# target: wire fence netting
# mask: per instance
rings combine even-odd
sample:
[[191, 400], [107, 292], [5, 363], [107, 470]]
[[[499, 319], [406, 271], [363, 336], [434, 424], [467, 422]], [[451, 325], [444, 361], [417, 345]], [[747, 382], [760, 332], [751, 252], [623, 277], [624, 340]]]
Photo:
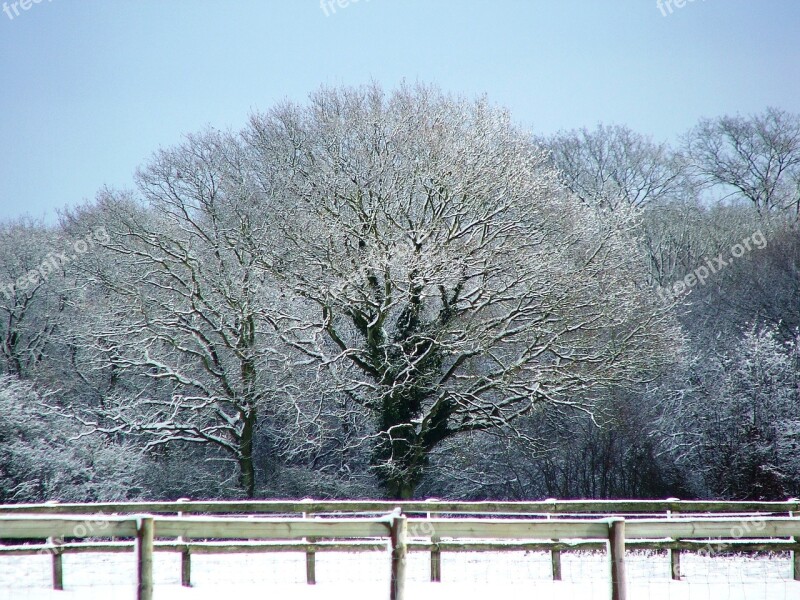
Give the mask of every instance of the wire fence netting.
[[[157, 551], [154, 558], [155, 600], [221, 600], [253, 594], [268, 598], [374, 600], [389, 596], [389, 551], [383, 552], [316, 552], [315, 557], [316, 585], [307, 585], [307, 554], [299, 552], [280, 552], [249, 554], [192, 554], [192, 588], [181, 588], [181, 554]], [[457, 598], [465, 600], [509, 599], [606, 600], [610, 597], [608, 554], [601, 551], [561, 552], [561, 581], [553, 581], [552, 560], [550, 552], [443, 552], [441, 556], [441, 583], [431, 583], [431, 553], [418, 551], [409, 553], [407, 565], [407, 587], [413, 600]], [[711, 555], [685, 552], [681, 554], [679, 582], [672, 579], [670, 558], [666, 551], [628, 551], [625, 558], [629, 600], [800, 600], [800, 582], [793, 581], [791, 555], [787, 552]], [[133, 552], [106, 554], [80, 553], [63, 555], [63, 591], [53, 591], [52, 558], [48, 553], [31, 556], [0, 555], [0, 600], [134, 600], [136, 591], [136, 565]]]

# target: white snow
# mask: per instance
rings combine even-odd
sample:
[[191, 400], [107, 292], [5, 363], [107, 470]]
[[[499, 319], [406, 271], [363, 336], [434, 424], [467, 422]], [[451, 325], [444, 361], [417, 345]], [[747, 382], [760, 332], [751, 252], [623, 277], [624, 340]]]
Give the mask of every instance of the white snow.
[[[268, 598], [272, 600], [379, 600], [388, 597], [388, 555], [384, 553], [334, 554], [317, 554], [317, 586], [305, 584], [305, 555], [295, 554], [192, 556], [194, 588], [181, 588], [179, 554], [157, 553], [155, 565], [155, 600], [232, 600], [236, 598]], [[408, 597], [414, 600], [487, 600], [528, 600], [535, 598], [554, 600], [606, 600], [609, 596], [607, 560], [603, 553], [563, 553], [562, 558], [563, 582], [551, 582], [549, 553], [516, 553], [442, 554], [442, 583], [429, 583], [429, 554], [413, 552], [409, 557]], [[629, 600], [800, 600], [800, 583], [792, 580], [788, 554], [765, 557], [706, 557], [686, 553], [681, 557], [685, 581], [674, 582], [669, 579], [669, 561], [664, 553], [628, 553]], [[50, 590], [51, 565], [49, 556], [21, 557], [0, 556], [0, 600], [135, 600], [135, 573], [132, 554], [80, 554], [64, 556], [64, 592]]]

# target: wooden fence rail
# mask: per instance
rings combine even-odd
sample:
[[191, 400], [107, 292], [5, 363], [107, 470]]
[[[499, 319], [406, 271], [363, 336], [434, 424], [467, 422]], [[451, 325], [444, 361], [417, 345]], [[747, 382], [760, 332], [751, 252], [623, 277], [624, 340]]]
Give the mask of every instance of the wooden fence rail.
[[800, 499], [790, 499], [786, 501], [764, 502], [754, 501], [654, 500], [546, 500], [531, 502], [459, 502], [432, 499], [423, 501], [330, 501], [314, 500], [292, 501], [281, 500], [259, 501], [203, 501], [76, 503], [13, 504], [0, 506], [0, 516], [10, 516], [16, 514], [65, 515], [98, 514], [193, 514], [222, 515], [245, 514], [261, 515], [322, 514], [386, 514], [399, 507], [405, 515], [436, 513], [458, 515], [579, 515], [627, 516], [665, 514], [677, 516], [697, 515], [707, 513], [716, 515], [727, 514], [793, 515], [800, 512]]
[[[191, 585], [191, 555], [219, 553], [305, 552], [308, 583], [315, 583], [314, 558], [318, 552], [341, 551], [389, 551], [391, 570], [390, 600], [404, 600], [406, 555], [410, 550], [431, 552], [431, 580], [441, 581], [441, 552], [544, 550], [554, 552], [607, 549], [609, 560], [610, 597], [614, 600], [626, 599], [625, 550], [650, 548], [675, 551], [701, 551], [712, 546], [723, 551], [791, 551], [796, 558], [800, 551], [800, 517], [737, 517], [603, 518], [519, 518], [407, 517], [399, 509], [379, 517], [247, 517], [130, 515], [126, 516], [17, 514], [0, 517], [0, 541], [43, 539], [43, 543], [0, 547], [0, 556], [48, 553], [53, 556], [53, 587], [63, 589], [63, 554], [75, 552], [136, 552], [138, 600], [151, 600], [153, 552], [182, 552], [181, 572], [183, 585]], [[674, 576], [680, 577], [680, 554], [670, 556]], [[88, 518], [102, 519], [103, 528], [88, 527]], [[800, 579], [798, 560], [793, 560], [795, 579]], [[553, 561], [553, 579], [559, 579], [558, 565]], [[93, 541], [79, 541], [87, 536]]]
[[[130, 538], [127, 542], [94, 543], [67, 543], [66, 539], [85, 538], [89, 530], [87, 515], [60, 516], [20, 515], [0, 517], [0, 541], [13, 540], [47, 539], [48, 543], [43, 545], [0, 547], [0, 556], [50, 553], [53, 557], [53, 585], [55, 589], [63, 589], [62, 555], [68, 552], [123, 552], [133, 550], [136, 556], [137, 600], [153, 600], [153, 556], [155, 551], [181, 551], [186, 558], [182, 561], [182, 582], [190, 586], [190, 556], [193, 551], [203, 550], [216, 553], [262, 551], [327, 550], [334, 545], [323, 542], [291, 542], [306, 538], [339, 540], [338, 548], [369, 550], [385, 549], [390, 541], [393, 556], [391, 576], [391, 600], [404, 600], [403, 591], [406, 546], [404, 536], [397, 536], [398, 523], [404, 525], [406, 518], [398, 510], [381, 518], [306, 519], [296, 518], [155, 517], [151, 515], [114, 516], [94, 515], [95, 522], [102, 520], [102, 527], [92, 527], [91, 538]], [[184, 540], [198, 539], [237, 540], [237, 544], [191, 544]], [[276, 540], [278, 544], [259, 547], [241, 540]], [[184, 541], [165, 544], [157, 542], [157, 538], [179, 539]], [[384, 539], [383, 545], [375, 542]]]

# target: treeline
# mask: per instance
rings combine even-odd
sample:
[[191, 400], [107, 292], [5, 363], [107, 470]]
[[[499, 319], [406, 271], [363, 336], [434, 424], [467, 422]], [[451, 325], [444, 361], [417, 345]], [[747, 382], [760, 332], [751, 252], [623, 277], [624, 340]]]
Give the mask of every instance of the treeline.
[[774, 108], [757, 115], [704, 119], [673, 148], [618, 125], [534, 137], [485, 100], [465, 100], [419, 85], [387, 92], [375, 87], [319, 90], [303, 105], [287, 103], [255, 115], [241, 132], [207, 131], [187, 136], [179, 146], [160, 150], [137, 172], [135, 190], [102, 189], [93, 202], [63, 211], [56, 227], [21, 218], [0, 223], [0, 502], [193, 497], [440, 497], [471, 499], [704, 497], [772, 500], [800, 494], [800, 117]]

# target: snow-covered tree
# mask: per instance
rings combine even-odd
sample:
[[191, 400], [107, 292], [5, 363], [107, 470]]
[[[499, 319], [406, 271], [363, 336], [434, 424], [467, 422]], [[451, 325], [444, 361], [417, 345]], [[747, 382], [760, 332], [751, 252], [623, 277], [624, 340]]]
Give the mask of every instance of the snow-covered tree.
[[667, 405], [668, 409], [659, 428], [673, 455], [695, 475], [695, 492], [713, 497], [772, 500], [783, 499], [800, 492], [800, 464], [796, 457], [800, 419], [800, 357], [797, 339], [787, 343], [781, 340], [775, 328], [755, 325], [743, 333], [738, 345], [718, 355], [711, 350], [699, 354], [691, 364], [681, 389], [676, 389]]
[[607, 388], [642, 378], [668, 360], [680, 337], [645, 285], [646, 269], [631, 233], [631, 221], [625, 209], [608, 216], [594, 206], [577, 202], [564, 190], [543, 154], [511, 123], [507, 114], [484, 101], [455, 100], [426, 87], [403, 87], [390, 95], [373, 86], [361, 89], [321, 90], [306, 107], [288, 104], [253, 118], [248, 137], [266, 200], [264, 210], [282, 217], [274, 222], [279, 231], [262, 252], [262, 262], [286, 292], [304, 300], [303, 311], [286, 309], [280, 322], [286, 341], [330, 370], [342, 390], [374, 417], [373, 464], [389, 496], [410, 498], [422, 476], [431, 450], [448, 438], [472, 431], [513, 427], [514, 420], [545, 405], [590, 410]]
[[539, 138], [538, 142], [550, 151], [550, 160], [558, 171], [560, 180], [581, 201], [612, 210], [618, 207], [637, 208], [661, 204], [677, 198], [691, 196], [691, 187], [686, 176], [686, 166], [681, 156], [664, 143], [660, 144], [621, 125], [599, 125], [593, 130], [584, 129], [560, 132], [546, 138]]
[[774, 108], [769, 108], [762, 113], [751, 117], [727, 116], [711, 119], [704, 119], [685, 137], [686, 153], [699, 179], [709, 185], [719, 186], [728, 195], [749, 201], [761, 213], [777, 210], [786, 210], [796, 218], [800, 218], [800, 115]]
[[2, 376], [0, 380], [0, 502], [42, 501], [46, 500], [83, 501], [119, 500], [136, 497], [140, 491], [146, 468], [146, 461], [141, 451], [129, 443], [116, 441], [106, 437], [79, 437], [80, 429], [74, 421], [66, 420], [50, 405], [55, 401], [54, 394], [43, 394], [35, 390], [33, 385], [11, 376]]
[[144, 436], [147, 448], [183, 443], [211, 445], [235, 463], [240, 487], [249, 497], [255, 494], [254, 441], [260, 415], [267, 420], [291, 385], [286, 381], [286, 357], [272, 332], [268, 311], [276, 296], [257, 267], [264, 220], [253, 207], [236, 141], [215, 131], [188, 137], [183, 145], [159, 152], [138, 175], [138, 187], [146, 205], [123, 193], [107, 192], [101, 202], [108, 224], [109, 241], [103, 246], [110, 258], [87, 276], [95, 289], [107, 297], [89, 334], [99, 368], [115, 369], [129, 376], [125, 389], [117, 389], [105, 402], [97, 429]]
[[0, 224], [0, 374], [10, 374], [27, 379], [46, 356], [51, 339], [59, 324], [63, 305], [61, 278], [63, 269], [60, 258], [55, 254], [59, 249], [59, 234], [55, 229], [27, 219]]

